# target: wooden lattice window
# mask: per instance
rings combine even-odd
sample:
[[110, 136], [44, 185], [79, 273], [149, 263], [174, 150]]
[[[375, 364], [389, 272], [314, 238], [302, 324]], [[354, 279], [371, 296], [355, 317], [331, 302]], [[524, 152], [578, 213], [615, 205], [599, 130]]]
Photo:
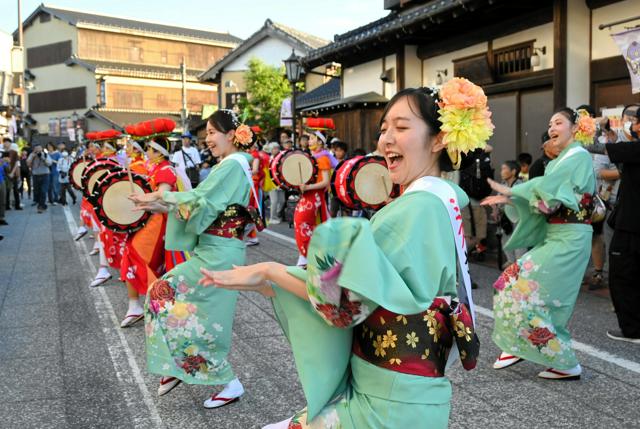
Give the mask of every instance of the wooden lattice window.
[[493, 67], [495, 76], [500, 77], [517, 75], [534, 71], [531, 62], [531, 58], [534, 52], [534, 40], [529, 41], [493, 50]]

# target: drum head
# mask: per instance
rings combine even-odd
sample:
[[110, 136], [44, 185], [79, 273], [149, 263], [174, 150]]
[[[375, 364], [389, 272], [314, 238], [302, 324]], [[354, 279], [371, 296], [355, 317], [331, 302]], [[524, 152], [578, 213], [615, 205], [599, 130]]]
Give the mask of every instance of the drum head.
[[142, 228], [151, 215], [149, 212], [135, 210], [135, 204], [127, 198], [132, 193], [147, 193], [152, 191], [150, 186], [145, 178], [136, 174], [132, 174], [132, 182], [129, 181], [129, 177], [127, 171], [123, 171], [112, 172], [97, 182], [91, 200], [96, 208], [96, 216], [104, 226], [112, 231], [130, 233]]
[[372, 206], [376, 206], [385, 202], [391, 194], [393, 188], [393, 184], [390, 179], [388, 169], [382, 164], [375, 162], [370, 162], [361, 167], [355, 177], [354, 182], [354, 190], [358, 200], [365, 205]]
[[281, 178], [290, 186], [296, 187], [300, 185], [309, 183], [314, 177], [314, 163], [310, 156], [300, 151], [295, 151], [282, 158], [280, 168]]
[[90, 199], [93, 193], [95, 184], [109, 173], [115, 171], [121, 171], [122, 169], [118, 162], [112, 159], [106, 158], [99, 158], [89, 163], [83, 171], [81, 181], [83, 193], [86, 198]]
[[89, 159], [84, 159], [80, 158], [73, 163], [70, 169], [70, 173], [69, 175], [72, 186], [78, 190], [82, 190], [82, 176], [84, 171], [87, 166], [93, 160]]
[[[103, 196], [102, 203], [105, 216], [114, 222], [123, 225], [130, 225], [139, 221], [144, 215], [145, 211], [135, 211], [135, 204], [127, 198], [131, 193], [131, 184], [127, 181], [117, 181], [107, 188]], [[134, 182], [133, 187], [134, 193], [144, 193], [144, 189]]]

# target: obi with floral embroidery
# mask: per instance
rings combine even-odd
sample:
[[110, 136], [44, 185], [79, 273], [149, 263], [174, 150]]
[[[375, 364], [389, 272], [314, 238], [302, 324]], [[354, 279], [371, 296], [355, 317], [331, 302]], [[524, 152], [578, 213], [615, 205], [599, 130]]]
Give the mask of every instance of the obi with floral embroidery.
[[226, 238], [230, 238], [243, 239], [245, 227], [249, 224], [255, 224], [259, 231], [264, 229], [264, 224], [262, 219], [256, 209], [252, 207], [245, 207], [239, 204], [235, 204], [227, 207], [225, 211], [217, 217], [215, 221], [206, 229], [205, 233], [208, 234]]
[[573, 223], [591, 224], [591, 218], [594, 210], [595, 204], [592, 194], [588, 193], [583, 193], [578, 203], [578, 212], [563, 205], [562, 205], [547, 217], [547, 222], [551, 224], [564, 224]]
[[449, 353], [455, 339], [463, 366], [467, 371], [475, 368], [479, 351], [479, 341], [474, 331], [472, 319], [466, 305], [455, 302], [451, 304], [444, 298], [437, 298], [426, 312], [410, 315], [400, 315], [379, 307], [362, 323], [356, 326], [354, 334], [353, 352], [361, 358], [379, 367], [403, 373], [428, 377], [443, 377]]

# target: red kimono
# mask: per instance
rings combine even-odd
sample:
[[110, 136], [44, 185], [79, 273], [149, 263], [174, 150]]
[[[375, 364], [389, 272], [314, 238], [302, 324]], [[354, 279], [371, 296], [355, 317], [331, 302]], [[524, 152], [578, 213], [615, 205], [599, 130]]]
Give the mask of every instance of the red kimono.
[[[166, 258], [164, 244], [167, 214], [156, 213], [151, 216], [143, 228], [134, 233], [129, 235], [125, 246], [120, 269], [122, 278], [133, 286], [139, 294], [145, 295], [149, 284], [156, 280], [165, 270], [165, 258], [171, 268], [171, 263], [175, 263], [174, 258]], [[155, 165], [148, 165], [149, 173], [148, 179], [154, 191], [158, 189], [160, 184], [170, 184], [172, 192], [176, 190], [177, 175], [169, 162], [165, 160]]]

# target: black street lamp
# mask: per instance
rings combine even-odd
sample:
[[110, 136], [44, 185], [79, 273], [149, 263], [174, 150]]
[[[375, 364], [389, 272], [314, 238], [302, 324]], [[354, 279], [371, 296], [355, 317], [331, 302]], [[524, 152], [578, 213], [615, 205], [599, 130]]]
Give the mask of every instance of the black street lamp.
[[290, 57], [283, 61], [285, 65], [286, 76], [292, 87], [291, 109], [292, 111], [292, 139], [294, 146], [296, 142], [296, 101], [295, 103], [296, 95], [296, 84], [299, 82], [303, 69], [300, 59], [295, 53], [293, 49]]

